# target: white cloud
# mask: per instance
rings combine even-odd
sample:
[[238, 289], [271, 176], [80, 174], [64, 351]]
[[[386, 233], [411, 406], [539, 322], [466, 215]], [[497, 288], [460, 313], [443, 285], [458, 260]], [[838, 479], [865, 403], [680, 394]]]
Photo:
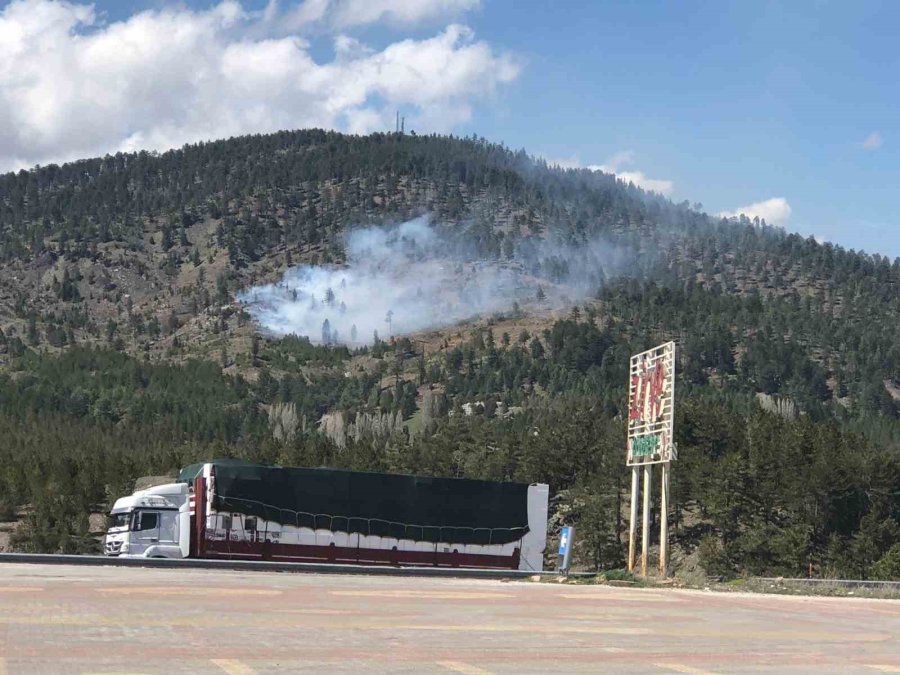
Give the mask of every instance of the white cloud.
[[[15, 0], [0, 11], [0, 170], [139, 148], [164, 149], [200, 140], [302, 127], [335, 128], [359, 133], [393, 128], [393, 111], [399, 107], [407, 114], [407, 127], [446, 131], [471, 117], [473, 104], [517, 77], [520, 67], [512, 56], [497, 53], [465, 26], [451, 25], [429, 38], [399, 40], [377, 51], [346, 35], [336, 35], [334, 60], [316, 61], [302, 36], [271, 32], [265, 27], [275, 17], [305, 9], [308, 21], [324, 20], [327, 12], [350, 6], [352, 2], [310, 0], [283, 10], [273, 3], [254, 16], [235, 0], [226, 0], [206, 11], [193, 11], [181, 5], [138, 13], [121, 22], [101, 23], [90, 5], [46, 0]], [[397, 20], [412, 21], [476, 3], [447, 1], [420, 3], [441, 10], [401, 12], [402, 2], [380, 2], [381, 13], [365, 15], [370, 22], [395, 13]]]
[[356, 26], [385, 20], [395, 23], [410, 25], [442, 16], [455, 15], [474, 9], [480, 5], [480, 0], [345, 0], [334, 2], [334, 23], [340, 27]]
[[782, 225], [788, 220], [791, 214], [792, 210], [787, 200], [782, 197], [778, 197], [769, 199], [738, 208], [732, 211], [724, 211], [717, 214], [719, 217], [728, 218], [736, 218], [743, 214], [751, 220], [756, 217], [763, 219], [770, 225]]
[[573, 155], [573, 156], [566, 158], [550, 159], [546, 159], [547, 164], [550, 166], [555, 166], [561, 169], [578, 169], [585, 168], [578, 157]]
[[650, 178], [639, 170], [623, 171], [619, 168], [624, 165], [632, 165], [636, 154], [631, 150], [625, 150], [617, 153], [607, 160], [604, 164], [587, 166], [589, 169], [615, 175], [617, 179], [627, 184], [631, 183], [647, 191], [655, 192], [665, 196], [671, 195], [674, 189], [674, 182], [670, 180]]
[[606, 165], [588, 167], [594, 170], [598, 170], [615, 175], [617, 179], [627, 184], [632, 183], [636, 186], [648, 191], [655, 192], [665, 196], [671, 195], [674, 190], [674, 182], [670, 180], [650, 178], [640, 171], [617, 171]]
[[275, 21], [281, 24], [283, 29], [289, 31], [297, 30], [302, 27], [322, 20], [329, 8], [332, 0], [305, 0], [282, 14], [279, 13], [277, 0], [271, 0], [265, 11], [264, 19], [268, 22]]
[[647, 191], [655, 192], [665, 196], [671, 195], [674, 190], [674, 182], [670, 180], [651, 178], [639, 170], [624, 171], [619, 168], [624, 165], [629, 165], [634, 162], [635, 154], [632, 150], [623, 150], [610, 157], [604, 164], [593, 164], [585, 166], [576, 155], [565, 158], [547, 160], [549, 165], [559, 167], [563, 169], [571, 169], [586, 168], [592, 171], [600, 171], [606, 173], [614, 174], [616, 178], [627, 184], [631, 183]]
[[272, 28], [285, 32], [295, 31], [314, 24], [324, 24], [332, 28], [343, 29], [381, 22], [385, 22], [397, 26], [410, 26], [450, 16], [457, 16], [480, 6], [480, 0], [304, 0], [298, 3], [285, 3], [283, 10], [280, 0], [270, 0], [261, 14], [262, 21]]
[[611, 173], [615, 173], [622, 165], [629, 165], [633, 163], [635, 158], [635, 153], [631, 150], [624, 150], [618, 152], [611, 157], [602, 165], [600, 170]]
[[862, 148], [868, 150], [872, 150], [877, 149], [881, 147], [883, 143], [883, 139], [880, 133], [876, 131], [872, 133], [864, 140], [862, 144]]

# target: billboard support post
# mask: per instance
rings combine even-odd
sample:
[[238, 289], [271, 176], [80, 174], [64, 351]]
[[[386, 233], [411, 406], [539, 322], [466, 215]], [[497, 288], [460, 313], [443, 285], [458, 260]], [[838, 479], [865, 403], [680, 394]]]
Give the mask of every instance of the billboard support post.
[[678, 458], [674, 439], [675, 371], [675, 342], [669, 342], [632, 356], [630, 360], [626, 464], [632, 468], [631, 519], [629, 529], [628, 568], [633, 573], [635, 566], [636, 532], [637, 522], [637, 501], [640, 488], [639, 467], [644, 467], [642, 527], [641, 575], [648, 576], [649, 518], [652, 484], [652, 466], [660, 463], [661, 495], [659, 572], [664, 579], [667, 573], [669, 486], [671, 462]]
[[635, 566], [636, 544], [636, 536], [638, 509], [639, 477], [639, 466], [632, 466], [631, 494], [630, 509], [629, 534], [628, 565], [628, 572], [633, 574]]
[[666, 578], [667, 574], [668, 540], [668, 509], [670, 463], [666, 462], [661, 465], [661, 493], [660, 516], [660, 543], [659, 566], [659, 574], [662, 578]]
[[650, 498], [651, 494], [652, 464], [644, 464], [643, 497], [642, 536], [641, 565], [641, 573], [646, 578], [648, 571], [649, 525]]

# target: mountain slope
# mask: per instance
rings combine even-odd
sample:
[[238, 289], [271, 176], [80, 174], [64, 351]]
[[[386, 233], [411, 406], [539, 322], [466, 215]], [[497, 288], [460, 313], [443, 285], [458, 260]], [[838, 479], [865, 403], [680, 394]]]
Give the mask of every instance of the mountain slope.
[[[348, 225], [397, 221], [425, 212], [473, 245], [481, 258], [501, 258], [531, 239], [552, 233], [576, 244], [597, 236], [641, 255], [631, 276], [675, 288], [691, 283], [730, 304], [729, 313], [747, 314], [767, 302], [765, 323], [757, 316], [737, 327], [731, 317], [733, 350], [761, 328], [773, 339], [789, 338], [824, 369], [834, 384], [850, 389], [851, 400], [888, 407], [892, 381], [900, 381], [900, 354], [894, 328], [900, 318], [900, 262], [846, 251], [760, 225], [720, 221], [616, 182], [612, 176], [585, 171], [560, 171], [481, 140], [390, 135], [360, 137], [309, 131], [242, 138], [194, 146], [163, 154], [121, 155], [0, 177], [0, 279], [0, 325], [8, 339], [58, 348], [73, 342], [107, 343], [132, 352], [157, 352], [172, 346], [171, 336], [182, 334], [183, 342], [211, 342], [205, 354], [224, 342], [217, 335], [238, 331], [240, 320], [220, 316], [236, 290], [258, 280], [275, 280], [290, 263], [342, 261], [343, 232]], [[686, 325], [684, 314], [676, 327], [667, 317], [658, 317], [659, 328], [707, 333], [704, 325]], [[777, 394], [781, 386], [768, 382], [759, 388]], [[877, 380], [884, 392], [867, 392]]]

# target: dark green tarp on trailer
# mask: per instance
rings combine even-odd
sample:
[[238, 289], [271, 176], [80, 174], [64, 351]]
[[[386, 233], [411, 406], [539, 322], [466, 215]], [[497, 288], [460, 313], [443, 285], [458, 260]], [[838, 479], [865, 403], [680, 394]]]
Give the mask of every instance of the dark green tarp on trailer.
[[[215, 492], [214, 505], [217, 510], [253, 515], [282, 524], [420, 541], [483, 544], [503, 544], [519, 540], [528, 532], [527, 485], [464, 479], [438, 478], [325, 469], [274, 467], [229, 460], [212, 462], [215, 468]], [[182, 471], [182, 480], [192, 480], [202, 464]]]

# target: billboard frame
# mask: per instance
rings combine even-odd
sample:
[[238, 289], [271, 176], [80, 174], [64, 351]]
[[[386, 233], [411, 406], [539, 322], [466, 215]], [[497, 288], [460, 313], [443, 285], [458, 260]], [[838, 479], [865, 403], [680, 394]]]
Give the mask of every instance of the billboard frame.
[[[626, 458], [626, 465], [631, 467], [666, 463], [677, 459], [677, 452], [674, 440], [675, 368], [675, 342], [671, 341], [634, 355], [630, 357]], [[655, 444], [655, 448], [640, 448], [641, 444], [650, 446]], [[635, 453], [636, 449], [641, 449], [642, 453]], [[652, 391], [658, 387], [659, 392]]]

